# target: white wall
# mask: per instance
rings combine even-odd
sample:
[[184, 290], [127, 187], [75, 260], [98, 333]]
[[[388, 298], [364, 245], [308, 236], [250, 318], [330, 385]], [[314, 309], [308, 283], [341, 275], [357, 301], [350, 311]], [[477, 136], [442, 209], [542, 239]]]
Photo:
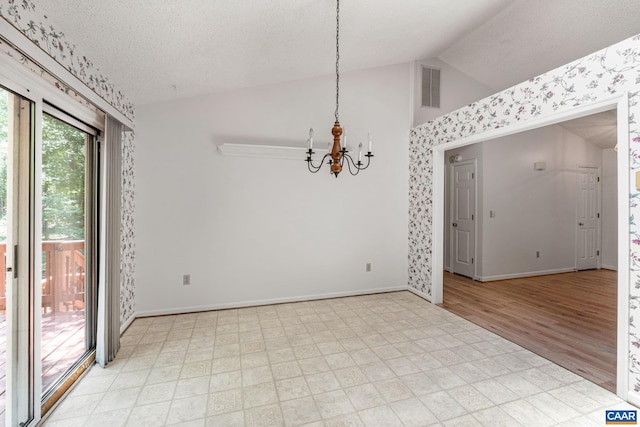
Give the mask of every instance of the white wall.
[[[316, 143], [330, 140], [333, 122], [335, 82], [332, 77], [310, 79], [171, 102], [139, 106], [137, 110], [136, 185], [137, 262], [136, 281], [138, 315], [335, 294], [406, 287], [408, 271], [407, 250], [408, 133], [411, 126], [409, 64], [402, 64], [341, 75], [340, 122], [348, 129], [350, 145], [365, 140], [368, 129], [372, 132], [374, 157], [371, 167], [354, 178], [344, 171], [336, 180], [326, 168], [316, 175], [308, 173], [305, 161], [227, 157], [216, 154], [216, 145], [226, 141], [281, 141], [304, 146], [309, 126], [315, 128]], [[191, 286], [182, 286], [182, 274], [191, 274]], [[372, 262], [372, 272], [365, 272], [366, 262]]]
[[[478, 157], [478, 205], [477, 273], [479, 280], [492, 280], [523, 275], [570, 270], [575, 268], [576, 218], [576, 174], [578, 165], [602, 167], [603, 153], [601, 149], [559, 126], [555, 125], [489, 141], [455, 150], [465, 160]], [[534, 171], [533, 163], [546, 161], [546, 170]], [[445, 236], [445, 253], [449, 252], [449, 243]], [[603, 235], [612, 236], [603, 226]], [[492, 209], [496, 217], [490, 218], [489, 213]], [[540, 251], [540, 258], [536, 258], [536, 251]], [[445, 155], [455, 154], [453, 149]]]
[[[414, 107], [413, 116], [413, 125], [417, 126], [426, 122], [434, 119], [468, 104], [493, 94], [494, 90], [482, 84], [461, 71], [438, 59], [433, 58], [414, 62], [414, 90], [413, 103]], [[424, 107], [421, 106], [421, 66], [425, 66], [441, 70], [441, 101], [440, 108]]]
[[602, 238], [601, 253], [602, 267], [614, 270], [617, 270], [618, 243], [617, 220], [617, 152], [613, 149], [602, 150]]

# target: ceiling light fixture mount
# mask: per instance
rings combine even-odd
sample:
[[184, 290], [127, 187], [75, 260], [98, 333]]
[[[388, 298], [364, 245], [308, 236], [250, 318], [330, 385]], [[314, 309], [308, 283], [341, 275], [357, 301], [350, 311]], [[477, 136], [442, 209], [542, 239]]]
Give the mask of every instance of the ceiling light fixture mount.
[[333, 143], [329, 153], [325, 154], [318, 165], [313, 164], [312, 156], [316, 153], [313, 150], [313, 128], [309, 129], [308, 147], [306, 160], [310, 172], [317, 173], [325, 162], [330, 165], [330, 173], [334, 174], [336, 178], [343, 169], [345, 162], [351, 175], [356, 175], [361, 171], [368, 167], [373, 156], [371, 149], [372, 145], [370, 133], [368, 135], [368, 152], [363, 156], [367, 158], [365, 166], [362, 157], [363, 157], [362, 150], [363, 144], [359, 143], [358, 160], [356, 161], [352, 158], [347, 149], [346, 140], [346, 134], [339, 122], [339, 61], [340, 57], [339, 52], [339, 0], [336, 0], [336, 62], [335, 66], [336, 72], [336, 93], [335, 122], [332, 129]]

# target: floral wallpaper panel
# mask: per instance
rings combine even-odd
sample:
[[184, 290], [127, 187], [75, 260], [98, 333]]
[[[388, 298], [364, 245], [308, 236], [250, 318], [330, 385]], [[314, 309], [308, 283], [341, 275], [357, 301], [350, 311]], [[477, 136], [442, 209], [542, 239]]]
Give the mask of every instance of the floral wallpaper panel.
[[123, 132], [122, 149], [122, 192], [121, 241], [121, 275], [120, 306], [121, 326], [135, 315], [135, 285], [134, 281], [135, 263], [135, 239], [134, 216], [135, 202], [134, 163], [134, 151], [135, 147], [134, 142], [135, 138], [133, 132]]
[[[621, 92], [629, 92], [629, 136], [631, 173], [640, 170], [640, 128], [635, 117], [640, 117], [640, 39], [639, 35], [517, 85], [417, 127], [411, 131], [410, 138], [409, 225], [409, 286], [430, 296], [431, 292], [433, 218], [433, 164], [432, 147], [493, 129], [508, 127], [518, 123], [593, 103]], [[630, 259], [630, 383], [636, 392], [640, 392], [640, 325], [636, 320], [640, 315], [640, 193], [634, 190], [629, 196], [630, 236], [619, 236], [630, 239], [631, 248]]]

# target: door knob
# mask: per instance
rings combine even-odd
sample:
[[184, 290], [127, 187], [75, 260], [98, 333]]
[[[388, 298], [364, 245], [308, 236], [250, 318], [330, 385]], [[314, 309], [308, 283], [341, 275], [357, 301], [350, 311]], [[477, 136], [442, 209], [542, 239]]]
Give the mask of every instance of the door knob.
[[454, 227], [457, 227], [458, 225], [458, 224], [454, 222], [453, 224], [452, 222], [452, 226]]
[[578, 225], [580, 226], [584, 226], [584, 223], [583, 222], [579, 222]]

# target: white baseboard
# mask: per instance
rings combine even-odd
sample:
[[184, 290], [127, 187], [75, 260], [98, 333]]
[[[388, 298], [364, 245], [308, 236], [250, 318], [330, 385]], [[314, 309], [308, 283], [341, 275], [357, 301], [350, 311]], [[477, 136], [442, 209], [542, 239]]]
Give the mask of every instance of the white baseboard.
[[121, 324], [120, 329], [120, 335], [122, 335], [126, 330], [133, 322], [137, 316], [136, 317], [136, 313], [133, 313], [125, 322]]
[[229, 303], [194, 306], [142, 311], [138, 311], [135, 316], [136, 318], [153, 316], [188, 313], [206, 311], [238, 308], [267, 305], [274, 304], [296, 302], [343, 297], [373, 294], [407, 290], [407, 286], [398, 286], [400, 287], [379, 288], [320, 294], [291, 297], [257, 300], [245, 301]]
[[424, 299], [430, 302], [432, 302], [431, 297], [427, 294], [421, 291], [415, 289], [411, 287], [407, 287], [407, 290]]
[[618, 270], [616, 266], [602, 264], [601, 267], [602, 269], [606, 269], [614, 271], [616, 271]]
[[629, 390], [627, 394], [627, 402], [637, 407], [640, 407], [640, 393], [636, 392], [632, 390]]
[[476, 280], [483, 282], [508, 279], [528, 277], [545, 275], [556, 274], [576, 271], [574, 268], [564, 268], [562, 269], [558, 269], [538, 271], [527, 272], [510, 274], [489, 276], [479, 276]]

